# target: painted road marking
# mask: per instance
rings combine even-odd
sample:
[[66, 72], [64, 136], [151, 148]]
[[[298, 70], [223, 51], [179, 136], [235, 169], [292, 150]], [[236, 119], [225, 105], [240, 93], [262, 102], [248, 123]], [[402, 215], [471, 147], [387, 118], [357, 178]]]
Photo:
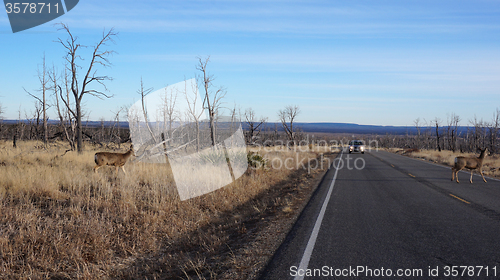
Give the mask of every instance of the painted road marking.
[[459, 197], [452, 194], [448, 194], [451, 196], [467, 204], [469, 204], [471, 203]]
[[[321, 225], [332, 192], [337, 176], [341, 160], [343, 153], [343, 149], [340, 154], [338, 163], [336, 167], [335, 173], [331, 184], [319, 214], [316, 221], [310, 237], [305, 250], [298, 269], [302, 271], [306, 271], [314, 248], [315, 244]], [[300, 280], [304, 279], [304, 275], [297, 275], [293, 280]]]

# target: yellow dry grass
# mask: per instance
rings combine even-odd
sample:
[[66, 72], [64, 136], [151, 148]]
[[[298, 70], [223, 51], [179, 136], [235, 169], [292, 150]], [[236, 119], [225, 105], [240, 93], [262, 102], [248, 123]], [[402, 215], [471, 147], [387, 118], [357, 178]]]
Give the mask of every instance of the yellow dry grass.
[[[45, 148], [39, 142], [19, 142], [17, 149], [12, 148], [11, 142], [0, 142], [0, 278], [37, 279], [43, 278], [92, 279], [131, 277], [128, 273], [131, 264], [147, 255], [156, 254], [176, 240], [182, 240], [195, 233], [199, 235], [187, 238], [204, 240], [208, 247], [221, 243], [220, 237], [203, 235], [198, 229], [216, 219], [223, 213], [228, 213], [284, 180], [295, 171], [284, 167], [265, 170], [260, 169], [248, 172], [234, 183], [212, 193], [186, 201], [180, 201], [170, 170], [166, 165], [129, 162], [125, 165], [128, 175], [121, 172], [116, 176], [113, 168], [103, 167], [95, 174], [93, 157], [95, 152], [103, 150], [88, 145], [80, 156], [75, 152], [69, 152], [62, 156], [68, 147], [62, 143], [54, 143]], [[271, 151], [259, 150], [268, 160], [285, 160], [291, 158], [291, 165], [297, 166], [296, 161], [306, 162], [318, 155], [314, 150], [301, 152], [279, 149]], [[186, 263], [182, 270], [196, 270], [196, 264]], [[267, 206], [256, 203], [254, 207], [256, 214]], [[175, 264], [165, 263], [163, 269], [179, 269]], [[127, 151], [128, 146], [123, 146], [121, 152]], [[245, 214], [234, 213], [234, 218]]]

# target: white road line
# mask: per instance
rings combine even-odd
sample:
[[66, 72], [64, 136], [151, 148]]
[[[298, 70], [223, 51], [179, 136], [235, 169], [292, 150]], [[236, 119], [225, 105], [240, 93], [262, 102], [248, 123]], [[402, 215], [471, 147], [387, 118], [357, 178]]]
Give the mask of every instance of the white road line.
[[[305, 250], [303, 256], [299, 265], [299, 270], [304, 271], [307, 269], [316, 241], [326, 210], [336, 179], [341, 161], [342, 161], [343, 150], [342, 149], [340, 154], [338, 163], [336, 167], [335, 166], [336, 170], [327, 194], [324, 201], [321, 209], [316, 221], [310, 237]], [[298, 275], [293, 279], [298, 280], [302, 280], [304, 277], [304, 275], [300, 276]]]

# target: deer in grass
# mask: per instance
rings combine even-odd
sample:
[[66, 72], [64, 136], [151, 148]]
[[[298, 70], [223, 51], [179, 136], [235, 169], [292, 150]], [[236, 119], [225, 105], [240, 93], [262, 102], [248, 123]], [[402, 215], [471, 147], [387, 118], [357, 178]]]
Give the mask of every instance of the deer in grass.
[[481, 149], [481, 152], [479, 157], [466, 157], [460, 156], [455, 158], [455, 163], [453, 167], [452, 168], [452, 179], [451, 179], [453, 182], [455, 175], [456, 177], [456, 182], [459, 183], [458, 176], [458, 172], [464, 168], [468, 168], [471, 172], [470, 183], [472, 183], [472, 181], [473, 171], [477, 169], [480, 175], [481, 175], [484, 182], [487, 182], [484, 177], [482, 169], [483, 163], [483, 161], [486, 156], [487, 148], [483, 149]]
[[118, 170], [121, 166], [121, 168], [125, 174], [127, 174], [124, 168], [124, 166], [130, 156], [134, 155], [134, 153], [133, 146], [131, 146], [128, 152], [122, 153], [103, 152], [99, 152], [95, 154], [94, 158], [96, 165], [94, 168], [94, 172], [97, 173], [97, 170], [101, 167], [107, 165], [116, 167], [116, 174], [118, 174]]

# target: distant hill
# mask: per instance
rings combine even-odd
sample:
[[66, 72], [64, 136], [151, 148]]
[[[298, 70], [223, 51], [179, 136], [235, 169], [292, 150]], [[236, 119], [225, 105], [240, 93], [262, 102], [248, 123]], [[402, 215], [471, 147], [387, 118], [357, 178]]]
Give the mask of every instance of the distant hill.
[[[338, 133], [361, 134], [374, 134], [383, 135], [387, 134], [396, 135], [401, 135], [410, 134], [414, 135], [418, 133], [416, 128], [413, 126], [391, 126], [369, 125], [364, 125], [349, 123], [296, 123], [295, 126], [307, 133]], [[273, 130], [276, 124], [279, 131], [283, 131], [281, 123], [267, 123], [265, 129]], [[461, 125], [458, 129], [459, 134], [463, 134], [467, 132], [467, 127]], [[435, 133], [435, 127], [431, 128], [431, 133]], [[427, 127], [422, 127], [421, 132], [427, 129]], [[248, 128], [244, 122], [243, 129]], [[448, 128], [446, 127], [440, 127], [440, 130]]]
[[417, 131], [415, 127], [397, 126], [389, 126], [367, 125], [363, 125], [348, 123], [298, 123], [297, 126], [302, 128], [303, 131], [308, 132], [315, 132], [338, 133], [368, 134], [397, 134], [416, 133]]
[[[350, 123], [297, 123], [293, 126], [300, 128], [303, 132], [310, 133], [338, 133], [361, 134], [390, 134], [403, 135], [407, 133], [416, 133], [417, 131], [415, 127], [397, 126], [388, 126], [366, 125], [362, 125]], [[276, 124], [279, 131], [283, 131], [281, 123], [268, 123], [265, 128], [268, 129], [273, 130]], [[246, 124], [243, 124], [243, 128], [246, 129]]]
[[[364, 125], [349, 123], [328, 123], [295, 123], [295, 127], [300, 128], [303, 132], [310, 133], [335, 133], [370, 134], [377, 134], [381, 135], [390, 134], [394, 135], [417, 134], [417, 129], [413, 126], [391, 126], [369, 125]], [[112, 121], [83, 121], [83, 127], [99, 127], [103, 125], [107, 127], [115, 125], [117, 124]], [[281, 123], [267, 123], [263, 130], [274, 130], [275, 124], [279, 131], [283, 131]], [[3, 124], [15, 124], [19, 122], [18, 120], [3, 120]], [[457, 130], [462, 134], [467, 132], [467, 127], [461, 125]], [[120, 122], [120, 128], [128, 128], [128, 122]], [[49, 120], [49, 124], [58, 124], [60, 121], [53, 120]], [[248, 129], [248, 125], [245, 123], [241, 123], [244, 130]], [[22, 122], [28, 123], [28, 120], [22, 120]], [[441, 127], [441, 129], [446, 129], [446, 127]], [[435, 132], [434, 127], [431, 132]], [[426, 129], [422, 127], [422, 131]]]

